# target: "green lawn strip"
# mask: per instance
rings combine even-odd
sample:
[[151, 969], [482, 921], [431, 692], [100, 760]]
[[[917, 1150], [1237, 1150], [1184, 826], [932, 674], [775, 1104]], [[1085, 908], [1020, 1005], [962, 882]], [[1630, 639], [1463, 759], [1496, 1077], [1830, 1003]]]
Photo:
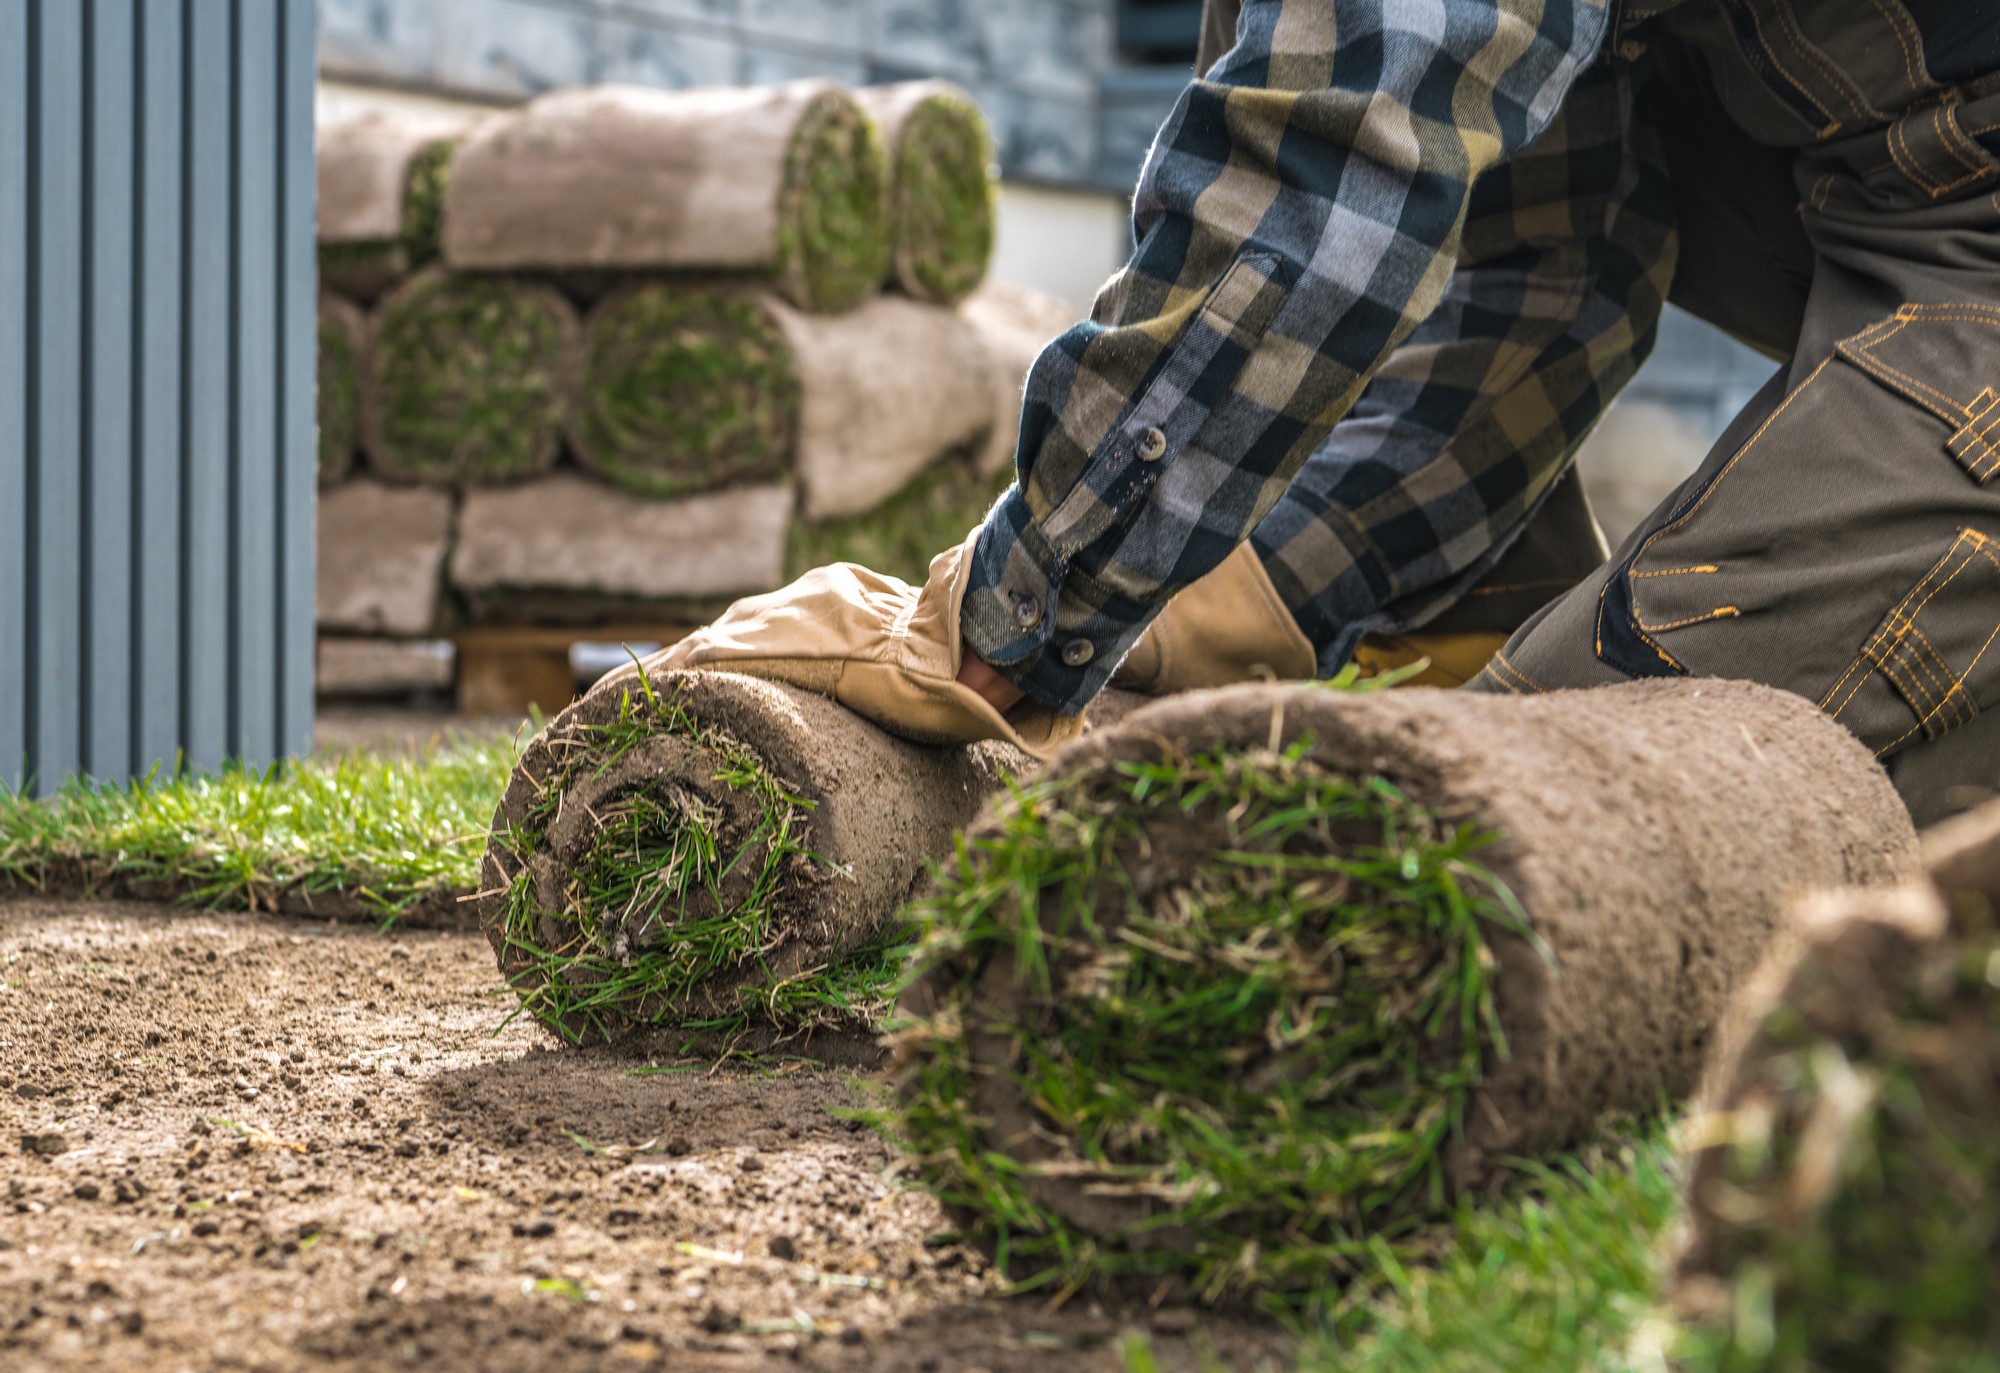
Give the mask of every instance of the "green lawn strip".
[[474, 891], [485, 832], [515, 757], [510, 741], [465, 738], [412, 755], [353, 752], [255, 770], [235, 766], [215, 774], [153, 775], [129, 784], [71, 782], [45, 802], [0, 791], [0, 890], [158, 888], [185, 902], [221, 909], [265, 909], [287, 896], [346, 895], [387, 919], [419, 903]]
[[1300, 1373], [1600, 1373], [1658, 1373], [1671, 1327], [1659, 1312], [1663, 1260], [1679, 1210], [1681, 1172], [1665, 1130], [1655, 1130], [1623, 1146], [1593, 1150], [1551, 1165], [1526, 1169], [1521, 1186], [1503, 1199], [1462, 1210], [1440, 1253], [1426, 1266], [1404, 1266], [1383, 1244], [1370, 1288], [1354, 1290], [1332, 1303], [1331, 1333], [1307, 1342]]

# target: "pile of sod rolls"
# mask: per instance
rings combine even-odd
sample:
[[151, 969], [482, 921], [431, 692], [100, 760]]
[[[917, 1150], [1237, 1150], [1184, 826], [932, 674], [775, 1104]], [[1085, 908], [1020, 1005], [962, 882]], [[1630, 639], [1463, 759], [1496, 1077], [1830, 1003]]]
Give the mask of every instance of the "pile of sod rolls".
[[[687, 611], [779, 585], [801, 537], [821, 548], [916, 484], [964, 488], [956, 538], [998, 493], [1017, 431], [1022, 383], [1036, 351], [1076, 321], [1073, 307], [985, 280], [994, 242], [995, 189], [990, 133], [972, 101], [945, 83], [921, 82], [854, 93], [815, 81], [776, 88], [684, 91], [607, 87], [552, 93], [514, 110], [463, 117], [379, 111], [320, 131], [320, 472], [332, 538], [364, 537], [387, 484], [450, 492], [438, 572], [473, 618], [512, 599]], [[370, 566], [366, 549], [341, 564]]]
[[1678, 681], [1520, 699], [1416, 688], [1362, 697], [1302, 684], [1196, 693], [1149, 706], [1066, 749], [1031, 787], [999, 797], [924, 901], [882, 1128], [1017, 1282], [1057, 1293], [1105, 1280], [1164, 1299], [1296, 1307], [1430, 1253], [1458, 1203], [1507, 1183], [1519, 1162], [1586, 1143], [1613, 1118], [1657, 1112], [1693, 1090], [1729, 999], [1787, 933], [1790, 901], [1811, 887], [1892, 885], [1917, 871], [1916, 840], [1898, 798], [1866, 749], [1799, 698], [1747, 684]]
[[1688, 1195], [1689, 1231], [1674, 1298], [1687, 1326], [1688, 1366], [1728, 1373], [1756, 1370], [1992, 1370], [2000, 1367], [2000, 809], [1990, 808], [1949, 823], [1924, 837], [1931, 880], [1892, 892], [1844, 893], [1814, 901], [1802, 912], [1803, 948], [1746, 991], [1738, 1013], [1749, 1033], [1719, 1074], [1719, 1097], [1701, 1121]]

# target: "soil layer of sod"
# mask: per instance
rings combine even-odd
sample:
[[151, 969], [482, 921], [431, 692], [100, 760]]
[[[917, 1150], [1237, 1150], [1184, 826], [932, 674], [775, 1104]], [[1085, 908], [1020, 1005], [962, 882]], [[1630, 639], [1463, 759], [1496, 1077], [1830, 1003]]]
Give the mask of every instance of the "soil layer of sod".
[[1026, 757], [1006, 747], [930, 748], [895, 739], [823, 697], [737, 675], [705, 672], [631, 676], [608, 682], [551, 722], [525, 751], [496, 814], [481, 877], [480, 914], [504, 973], [530, 1014], [573, 1042], [601, 1041], [641, 1028], [786, 1039], [806, 1049], [815, 1031], [871, 1030], [885, 1008], [896, 973], [897, 911], [989, 794], [1026, 767]]
[[1123, 1277], [1154, 1293], [1290, 1304], [1344, 1276], [1381, 1271], [1384, 1253], [1421, 1257], [1458, 1200], [1502, 1185], [1520, 1160], [1575, 1146], [1613, 1114], [1647, 1114], [1692, 1090], [1723, 1007], [1781, 935], [1788, 898], [1809, 886], [1894, 883], [1917, 869], [1915, 839], [1900, 801], [1867, 751], [1802, 700], [1752, 685], [1702, 682], [1521, 699], [1415, 689], [1360, 697], [1302, 685], [1197, 693], [1148, 707], [1074, 746], [973, 830], [929, 901], [903, 1016], [899, 1097], [882, 1115], [915, 1164], [1020, 1281], [1057, 1290]]
[[451, 484], [502, 482], [535, 475], [553, 465], [574, 393], [580, 352], [580, 326], [572, 306], [550, 286], [503, 277], [456, 276], [433, 270], [409, 280], [378, 306], [363, 390], [363, 438], [372, 469], [390, 480]]
[[1943, 895], [1926, 887], [1885, 894], [1848, 894], [1815, 903], [1804, 949], [1795, 964], [1767, 979], [1744, 1009], [1755, 1012], [1754, 1033], [1731, 1065], [1723, 1096], [1699, 1133], [1709, 1144], [1697, 1157], [1690, 1186], [1690, 1236], [1676, 1293], [1703, 1368], [1730, 1373], [1881, 1369], [1989, 1373], [2000, 1366], [2000, 921], [2000, 811], [1959, 823], [1948, 864], [1974, 880], [1940, 874]]
[[787, 475], [799, 416], [799, 385], [783, 335], [749, 292], [657, 282], [625, 286], [598, 302], [587, 319], [581, 384], [570, 433], [577, 460], [615, 486], [655, 499], [671, 499], [733, 485], [781, 480]]

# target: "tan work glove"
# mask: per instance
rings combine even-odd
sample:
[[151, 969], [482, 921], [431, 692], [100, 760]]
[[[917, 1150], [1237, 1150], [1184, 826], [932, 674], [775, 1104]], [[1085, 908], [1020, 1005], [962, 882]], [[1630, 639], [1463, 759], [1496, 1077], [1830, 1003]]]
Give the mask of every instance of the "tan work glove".
[[1250, 544], [1244, 543], [1212, 571], [1183, 589], [1169, 601], [1115, 673], [1112, 685], [1141, 694], [1158, 696], [1261, 679], [1308, 680], [1316, 675], [1317, 658], [1312, 646], [1291, 616]]
[[[1317, 676], [1317, 655], [1279, 596], [1252, 545], [1244, 543], [1210, 573], [1186, 587], [1170, 601], [1118, 669], [1112, 685], [1155, 697], [1261, 679], [1306, 680]], [[1458, 687], [1478, 674], [1509, 638], [1504, 634], [1440, 634], [1419, 632], [1396, 636], [1364, 635], [1353, 656], [1363, 681], [1427, 661], [1427, 668], [1398, 684]]]
[[612, 673], [592, 688], [592, 694], [622, 688], [639, 674], [712, 668], [777, 681], [829, 697], [891, 733], [918, 742], [956, 745], [998, 738], [1043, 758], [1082, 732], [1082, 716], [1066, 716], [1027, 700], [1006, 715], [956, 679], [964, 653], [959, 622], [968, 565], [978, 534], [976, 529], [962, 545], [934, 558], [922, 589], [847, 562], [817, 569], [779, 591], [738, 601], [716, 622], [637, 665]]

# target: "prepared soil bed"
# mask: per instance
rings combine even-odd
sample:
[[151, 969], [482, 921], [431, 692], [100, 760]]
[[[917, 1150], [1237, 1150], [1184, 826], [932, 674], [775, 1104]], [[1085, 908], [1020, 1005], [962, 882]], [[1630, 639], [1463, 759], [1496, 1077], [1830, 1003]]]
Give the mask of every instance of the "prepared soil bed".
[[[283, 918], [175, 914], [153, 906], [0, 903], [0, 1365], [10, 1369], [305, 1369], [552, 1370], [605, 1368], [1118, 1371], [1120, 1334], [1150, 1318], [1079, 1299], [1053, 1315], [1040, 1302], [1007, 1300], [975, 1251], [933, 1239], [948, 1226], [937, 1203], [887, 1176], [891, 1152], [847, 1116], [858, 1100], [851, 1074], [786, 1063], [656, 1072], [635, 1053], [548, 1051], [544, 1035], [520, 1020], [497, 1032], [513, 998], [495, 994], [491, 955], [476, 935], [371, 932]], [[1168, 1310], [1154, 1318], [1153, 1344], [1165, 1368], [1204, 1367], [1194, 1351], [1212, 1346], [1228, 1368], [1285, 1361], [1269, 1329]]]

